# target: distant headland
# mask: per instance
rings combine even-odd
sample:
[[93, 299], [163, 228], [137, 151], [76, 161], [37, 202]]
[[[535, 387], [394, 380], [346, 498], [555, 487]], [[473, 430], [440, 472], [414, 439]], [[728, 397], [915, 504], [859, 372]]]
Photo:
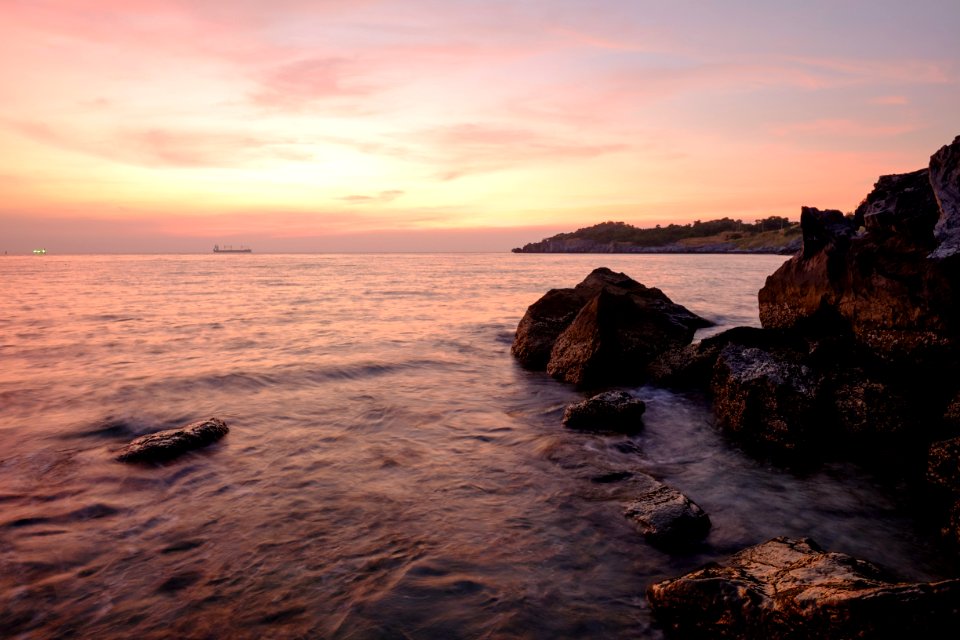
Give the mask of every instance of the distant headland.
[[673, 224], [648, 228], [639, 228], [623, 222], [605, 222], [568, 233], [563, 233], [513, 249], [513, 253], [748, 253], [793, 254], [802, 246], [800, 224], [778, 216], [770, 216], [751, 224], [725, 217], [717, 220], [697, 221], [684, 225]]

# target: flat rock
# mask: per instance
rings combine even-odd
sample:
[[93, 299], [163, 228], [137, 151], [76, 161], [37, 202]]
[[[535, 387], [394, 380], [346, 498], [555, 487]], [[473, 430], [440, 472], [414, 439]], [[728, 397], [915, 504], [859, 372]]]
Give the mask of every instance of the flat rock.
[[641, 419], [646, 407], [644, 402], [623, 391], [608, 391], [594, 396], [581, 402], [570, 405], [566, 408], [562, 419], [563, 425], [571, 428], [618, 431], [638, 431], [642, 425]]
[[823, 551], [811, 539], [799, 540], [780, 537], [732, 555], [724, 565], [712, 564], [685, 576], [652, 585], [647, 594], [657, 618], [666, 628], [669, 635], [686, 638], [763, 638], [771, 640], [810, 638], [905, 638], [944, 637], [944, 630], [955, 629], [960, 619], [960, 579], [929, 583], [901, 583], [871, 563], [844, 554]]
[[703, 509], [679, 491], [666, 485], [662, 484], [641, 495], [625, 506], [625, 515], [636, 524], [639, 530], [649, 542], [659, 546], [680, 546], [701, 540], [708, 534], [711, 525], [709, 517]]
[[218, 418], [210, 418], [189, 424], [181, 428], [168, 430], [142, 436], [132, 441], [119, 452], [115, 459], [122, 462], [145, 462], [169, 460], [188, 451], [204, 447], [222, 438], [229, 430], [224, 421]]

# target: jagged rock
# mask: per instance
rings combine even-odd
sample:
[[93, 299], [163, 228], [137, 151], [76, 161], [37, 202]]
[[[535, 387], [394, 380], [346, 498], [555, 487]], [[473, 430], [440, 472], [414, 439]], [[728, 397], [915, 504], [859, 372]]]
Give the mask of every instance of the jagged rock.
[[224, 421], [216, 417], [195, 422], [178, 429], [167, 430], [139, 437], [128, 444], [116, 456], [117, 460], [123, 462], [144, 462], [169, 460], [191, 450], [204, 447], [222, 438], [229, 430]]
[[894, 232], [895, 226], [884, 227], [877, 222], [873, 231], [852, 235], [853, 222], [841, 223], [835, 212], [808, 213], [806, 209], [801, 221], [804, 232], [804, 249], [768, 277], [758, 296], [761, 322], [765, 328], [794, 329], [809, 333], [849, 333], [859, 342], [879, 354], [910, 361], [919, 358], [952, 359], [960, 320], [957, 290], [960, 274], [957, 267], [927, 259], [931, 244], [916, 239], [924, 233], [917, 225], [932, 218], [931, 211], [920, 212], [909, 222], [910, 234]]
[[822, 425], [820, 399], [822, 378], [807, 366], [801, 363], [796, 355], [785, 355], [783, 351], [769, 350], [730, 344], [721, 351], [716, 361], [711, 389], [714, 396], [714, 408], [718, 425], [723, 429], [735, 435], [744, 443], [777, 453], [790, 453], [814, 442]]
[[686, 576], [652, 585], [648, 591], [648, 597], [658, 620], [667, 628], [668, 634], [686, 638], [762, 638], [769, 640], [802, 639], [942, 637], [945, 630], [954, 629], [960, 620], [960, 579], [929, 583], [905, 583], [896, 581], [874, 564], [840, 553], [822, 551], [812, 540], [796, 540], [780, 537], [734, 554], [724, 565], [711, 564]]
[[938, 260], [948, 258], [960, 252], [960, 135], [951, 144], [943, 147], [932, 156], [930, 162], [930, 182], [940, 209], [940, 216], [933, 231], [938, 245], [929, 257]]
[[604, 267], [594, 270], [580, 283], [573, 288], [552, 289], [529, 307], [518, 325], [511, 351], [523, 366], [530, 369], [541, 370], [546, 368], [553, 346], [557, 338], [573, 321], [579, 312], [587, 302], [605, 288], [618, 291], [629, 291], [638, 288], [647, 289], [621, 272], [620, 274]]
[[751, 327], [734, 327], [693, 344], [668, 350], [659, 355], [648, 365], [647, 376], [650, 380], [664, 386], [683, 388], [709, 386], [718, 355], [726, 347], [732, 344], [747, 347], [774, 348], [789, 345], [799, 346], [802, 341], [797, 335], [789, 332]]
[[695, 503], [686, 496], [675, 489], [665, 485], [660, 486], [644, 494], [625, 506], [625, 515], [635, 523], [640, 531], [648, 541], [659, 546], [678, 546], [698, 541], [707, 535], [711, 525], [708, 515]]
[[623, 391], [609, 391], [594, 396], [581, 402], [567, 406], [562, 419], [564, 425], [571, 428], [582, 428], [602, 430], [625, 431], [637, 431], [642, 425], [641, 419], [646, 407], [644, 402]]
[[518, 326], [512, 352], [525, 367], [533, 368], [545, 367], [552, 376], [582, 386], [613, 382], [621, 378], [636, 378], [650, 359], [670, 347], [689, 343], [696, 329], [711, 324], [671, 300], [658, 289], [646, 287], [623, 274], [600, 267], [573, 289], [552, 290], [529, 308]]
[[934, 243], [933, 230], [940, 214], [934, 192], [931, 187], [929, 169], [922, 169], [911, 173], [881, 176], [875, 184], [873, 190], [858, 207], [854, 215], [854, 224], [864, 226], [868, 233], [895, 237], [899, 236], [927, 247], [932, 247]]

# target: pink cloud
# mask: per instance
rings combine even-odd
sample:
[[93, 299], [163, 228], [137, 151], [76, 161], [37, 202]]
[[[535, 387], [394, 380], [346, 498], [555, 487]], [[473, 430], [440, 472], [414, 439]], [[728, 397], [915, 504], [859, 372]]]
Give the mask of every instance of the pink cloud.
[[58, 149], [90, 155], [117, 162], [141, 166], [202, 167], [217, 166], [241, 166], [254, 160], [267, 158], [294, 161], [305, 161], [312, 158], [312, 154], [302, 151], [295, 142], [232, 132], [160, 128], [140, 129], [123, 129], [92, 134], [55, 127], [42, 123], [26, 121], [8, 123], [9, 128], [27, 138]]
[[851, 137], [866, 137], [897, 136], [915, 131], [917, 126], [909, 123], [895, 124], [877, 124], [847, 119], [819, 119], [810, 121], [790, 123], [775, 126], [770, 128], [770, 132], [774, 135], [784, 137], [799, 135], [817, 135]]
[[870, 104], [896, 106], [905, 105], [910, 104], [910, 100], [907, 96], [901, 95], [886, 95], [884, 96], [879, 96], [872, 98], [868, 101]]
[[357, 194], [346, 196], [339, 199], [354, 204], [366, 204], [390, 202], [402, 196], [405, 192], [401, 190], [385, 190], [373, 195], [363, 195]]

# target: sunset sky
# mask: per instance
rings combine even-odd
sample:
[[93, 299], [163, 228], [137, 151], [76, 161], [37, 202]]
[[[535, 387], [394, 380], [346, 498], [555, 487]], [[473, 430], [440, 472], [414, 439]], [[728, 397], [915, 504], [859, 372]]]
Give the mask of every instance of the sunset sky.
[[749, 221], [772, 214], [797, 218], [801, 204], [852, 210], [879, 175], [921, 168], [935, 150], [960, 134], [960, 4], [957, 0], [686, 2], [529, 0], [525, 1], [223, 0], [0, 0], [0, 252], [23, 253], [38, 245], [59, 253], [209, 251], [214, 243], [250, 244], [257, 251], [500, 250], [607, 219], [645, 225], [729, 216]]

